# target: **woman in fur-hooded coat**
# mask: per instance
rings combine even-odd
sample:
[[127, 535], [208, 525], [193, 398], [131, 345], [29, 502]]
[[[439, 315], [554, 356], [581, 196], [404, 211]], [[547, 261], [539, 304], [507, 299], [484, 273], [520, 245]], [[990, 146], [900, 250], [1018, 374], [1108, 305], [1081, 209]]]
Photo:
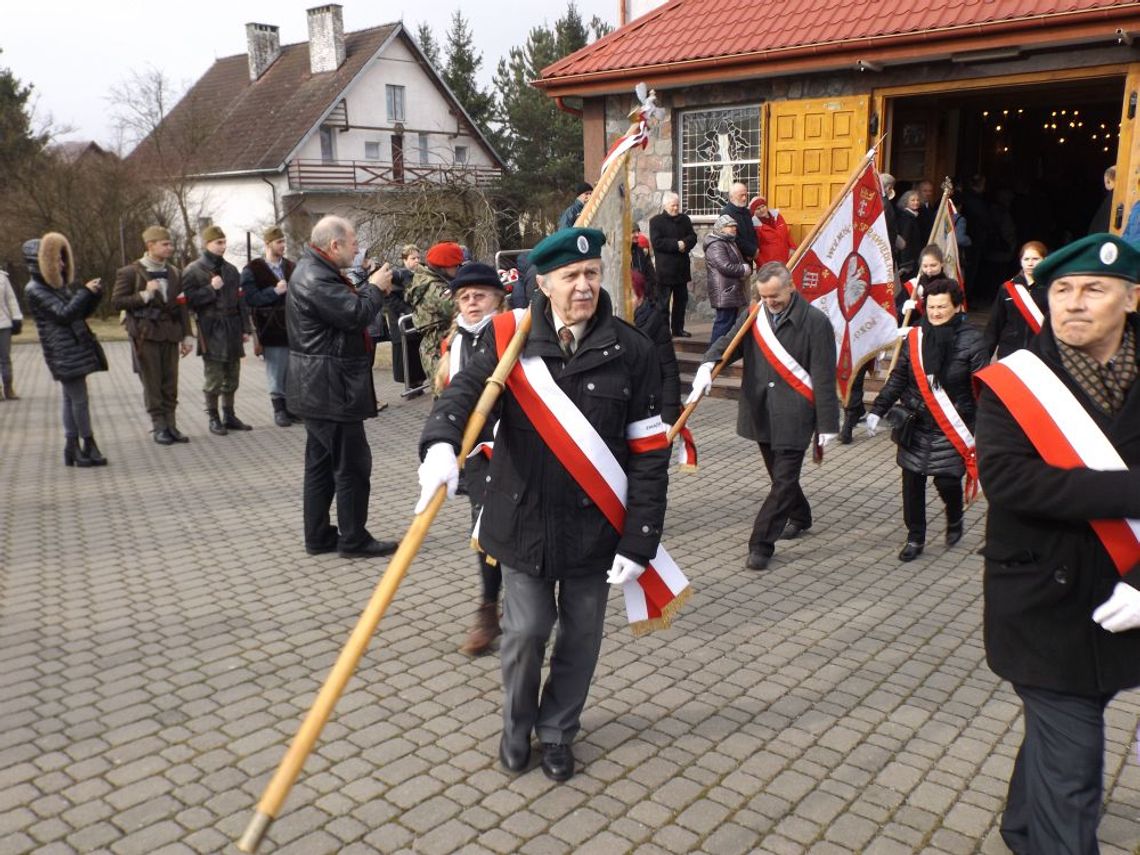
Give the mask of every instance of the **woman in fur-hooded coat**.
[[108, 369], [106, 358], [95, 336], [86, 321], [98, 305], [102, 289], [100, 279], [93, 279], [82, 286], [75, 280], [75, 269], [71, 247], [65, 235], [53, 232], [24, 243], [22, 250], [31, 278], [25, 290], [25, 297], [31, 314], [35, 320], [45, 360], [53, 378], [60, 382], [63, 390], [63, 420], [66, 439], [65, 465], [94, 466], [106, 463], [94, 441], [91, 427], [86, 382], [87, 374]]

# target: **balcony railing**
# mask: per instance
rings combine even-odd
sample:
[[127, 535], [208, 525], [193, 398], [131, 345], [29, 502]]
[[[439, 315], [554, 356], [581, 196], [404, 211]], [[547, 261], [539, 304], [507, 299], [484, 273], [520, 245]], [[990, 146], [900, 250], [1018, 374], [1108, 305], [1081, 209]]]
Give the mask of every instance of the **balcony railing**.
[[469, 165], [428, 165], [398, 164], [375, 161], [343, 161], [293, 160], [288, 165], [289, 188], [298, 191], [321, 190], [368, 191], [422, 183], [451, 184], [462, 183], [485, 186], [497, 183], [502, 176], [499, 168]]

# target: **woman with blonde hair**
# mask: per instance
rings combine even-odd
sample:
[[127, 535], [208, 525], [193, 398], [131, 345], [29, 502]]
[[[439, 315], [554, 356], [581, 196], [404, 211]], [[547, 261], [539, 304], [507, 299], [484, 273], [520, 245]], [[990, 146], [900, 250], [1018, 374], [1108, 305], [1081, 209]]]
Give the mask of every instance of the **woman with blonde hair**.
[[107, 369], [108, 365], [102, 349], [86, 321], [98, 305], [102, 289], [101, 279], [95, 278], [82, 285], [71, 281], [75, 275], [73, 255], [66, 236], [54, 232], [24, 243], [22, 249], [31, 278], [25, 290], [25, 297], [31, 314], [35, 320], [46, 363], [54, 379], [60, 382], [63, 393], [62, 416], [66, 440], [64, 455], [65, 465], [82, 467], [101, 466], [107, 463], [96, 444], [92, 432], [86, 383], [86, 375]]

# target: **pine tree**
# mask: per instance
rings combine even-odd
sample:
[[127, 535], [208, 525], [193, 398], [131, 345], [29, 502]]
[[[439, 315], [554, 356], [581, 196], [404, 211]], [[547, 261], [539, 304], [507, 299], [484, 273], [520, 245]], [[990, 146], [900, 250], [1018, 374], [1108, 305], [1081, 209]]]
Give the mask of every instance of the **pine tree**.
[[446, 65], [442, 73], [444, 80], [480, 129], [486, 132], [493, 117], [494, 97], [479, 86], [476, 77], [482, 65], [482, 55], [475, 50], [473, 36], [468, 23], [459, 10], [453, 12], [450, 28], [445, 37]]
[[438, 44], [436, 42], [430, 25], [425, 22], [421, 22], [418, 26], [416, 32], [415, 39], [420, 48], [433, 67], [440, 69], [440, 56]]
[[47, 135], [33, 133], [29, 102], [33, 88], [20, 82], [8, 68], [0, 68], [0, 183], [4, 183], [39, 152], [47, 142]]

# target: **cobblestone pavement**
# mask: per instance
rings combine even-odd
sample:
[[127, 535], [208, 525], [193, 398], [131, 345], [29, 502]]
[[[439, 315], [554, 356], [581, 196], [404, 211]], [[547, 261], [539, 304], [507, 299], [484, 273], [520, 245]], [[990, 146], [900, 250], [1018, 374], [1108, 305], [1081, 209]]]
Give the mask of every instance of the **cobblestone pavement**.
[[[474, 610], [478, 582], [465, 528], [470, 512], [462, 500], [448, 502], [262, 850], [267, 853], [673, 853], [1004, 852], [995, 828], [1021, 725], [1015, 696], [983, 664], [980, 618], [981, 506], [969, 510], [965, 541], [948, 553], [936, 539], [920, 561], [900, 566], [900, 503], [891, 443], [882, 436], [830, 451], [823, 467], [806, 466], [805, 489], [815, 506], [816, 527], [780, 549], [769, 573], [742, 570], [751, 519], [767, 486], [757, 452], [733, 434], [734, 403], [710, 399], [693, 420], [703, 459], [699, 473], [673, 476], [666, 542], [695, 585], [695, 594], [674, 629], [634, 640], [614, 592], [599, 669], [576, 750], [582, 769], [567, 785], [553, 785], [536, 769], [511, 779], [497, 765], [499, 682], [496, 656], [471, 660], [456, 652]], [[110, 344], [112, 371], [90, 378], [95, 431], [111, 466], [101, 470], [64, 469], [57, 397], [36, 346], [14, 347], [20, 401], [0, 404], [0, 853], [231, 853], [264, 786], [385, 566], [383, 562], [305, 556], [299, 536], [303, 427], [273, 428], [260, 363], [246, 359], [237, 408], [254, 432], [211, 438], [200, 403], [201, 362], [193, 356], [182, 363], [180, 426], [194, 441], [167, 449], [151, 443], [126, 344]], [[415, 497], [415, 442], [429, 403], [399, 400], [395, 385], [380, 383], [391, 408], [367, 424], [375, 458], [370, 529], [389, 538], [406, 527]], [[1140, 698], [1132, 692], [1109, 706], [1104, 853], [1140, 851], [1140, 776], [1134, 735]]]

